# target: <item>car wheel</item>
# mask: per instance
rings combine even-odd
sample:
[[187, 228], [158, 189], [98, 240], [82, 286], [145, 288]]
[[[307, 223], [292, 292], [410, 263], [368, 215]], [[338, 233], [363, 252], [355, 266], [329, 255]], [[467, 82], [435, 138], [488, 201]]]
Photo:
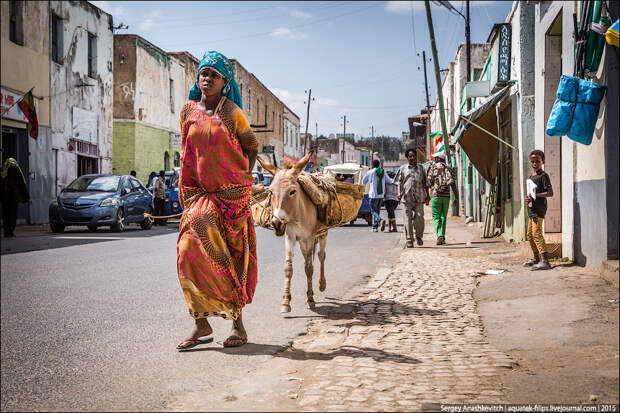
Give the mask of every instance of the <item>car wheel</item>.
[[350, 225], [354, 225], [356, 221], [356, 219], [354, 219], [350, 221]]
[[367, 221], [367, 225], [370, 226], [372, 226], [372, 216], [373, 215], [369, 214], [365, 216], [365, 220]]
[[123, 209], [119, 208], [117, 212], [116, 218], [116, 222], [112, 225], [111, 226], [111, 230], [114, 232], [122, 232], [124, 231], [125, 223], [125, 219]]
[[[144, 230], [148, 230], [152, 228], [153, 224], [153, 219], [150, 217], [145, 217], [143, 221], [140, 224], [141, 228]], [[149, 207], [146, 211], [146, 213], [151, 214], [152, 214], [152, 209]]]
[[88, 226], [87, 226], [89, 231], [92, 232], [96, 232], [98, 227], [95, 225], [90, 225]]
[[63, 233], [65, 229], [65, 226], [60, 224], [50, 224], [50, 229], [51, 227], [52, 232], [57, 233]]

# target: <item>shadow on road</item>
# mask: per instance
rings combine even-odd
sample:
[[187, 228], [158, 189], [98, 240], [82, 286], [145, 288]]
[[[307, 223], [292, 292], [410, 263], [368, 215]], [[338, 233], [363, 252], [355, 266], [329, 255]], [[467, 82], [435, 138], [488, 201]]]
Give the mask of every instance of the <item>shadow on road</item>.
[[338, 350], [322, 352], [308, 351], [291, 347], [286, 347], [279, 345], [262, 344], [249, 342], [241, 347], [232, 348], [214, 347], [208, 347], [186, 350], [183, 353], [212, 351], [225, 354], [254, 356], [269, 355], [280, 358], [285, 358], [293, 360], [330, 360], [339, 356], [345, 356], [355, 358], [366, 358], [370, 357], [379, 362], [388, 361], [406, 364], [417, 364], [422, 362], [415, 358], [370, 347], [342, 346]]
[[174, 222], [169, 222], [167, 226], [155, 226], [148, 230], [143, 230], [137, 225], [131, 224], [121, 233], [116, 233], [106, 228], [101, 228], [95, 231], [91, 231], [84, 227], [69, 227], [62, 233], [54, 233], [50, 231], [44, 232], [36, 228], [19, 228], [16, 230], [17, 236], [12, 238], [1, 238], [1, 254], [3, 255], [60, 248], [132, 238], [147, 238], [177, 232], [178, 230], [178, 223]]

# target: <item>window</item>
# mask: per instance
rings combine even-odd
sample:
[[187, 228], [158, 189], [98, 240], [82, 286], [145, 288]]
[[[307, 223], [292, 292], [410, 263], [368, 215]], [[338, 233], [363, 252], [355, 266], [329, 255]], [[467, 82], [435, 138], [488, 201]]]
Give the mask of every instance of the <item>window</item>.
[[134, 192], [142, 192], [141, 185], [139, 181], [135, 179], [131, 178], [130, 179], [132, 187], [131, 191]]
[[19, 45], [23, 45], [23, 1], [11, 0], [9, 2], [9, 40]]
[[122, 189], [123, 189], [127, 192], [124, 193], [128, 194], [132, 192], [132, 186], [129, 179], [127, 179], [123, 182]]
[[164, 156], [164, 170], [167, 171], [170, 169], [170, 159], [169, 152], [167, 151], [165, 151]]
[[174, 167], [180, 167], [180, 153], [176, 151], [175, 150], [174, 157]]
[[239, 85], [240, 89], [240, 95], [242, 99], [243, 97], [243, 84], [241, 84]]
[[88, 75], [93, 78], [96, 76], [97, 55], [96, 44], [96, 36], [89, 33], [88, 36]]
[[78, 155], [77, 158], [77, 175], [80, 176], [87, 174], [98, 174], [98, 159], [96, 158]]
[[174, 113], [174, 81], [173, 79], [169, 79], [169, 84], [170, 94], [169, 99], [170, 97], [170, 107], [171, 113]]
[[264, 123], [266, 127], [267, 125], [267, 115], [268, 107], [266, 103], [264, 106]]
[[52, 60], [58, 63], [62, 64], [63, 52], [63, 28], [62, 19], [56, 15], [52, 13], [51, 38], [51, 56]]
[[251, 96], [251, 89], [248, 89], [248, 113], [251, 119], [251, 101], [252, 103]]
[[272, 127], [275, 132], [276, 127], [275, 129], [275, 113], [276, 112], [272, 111]]

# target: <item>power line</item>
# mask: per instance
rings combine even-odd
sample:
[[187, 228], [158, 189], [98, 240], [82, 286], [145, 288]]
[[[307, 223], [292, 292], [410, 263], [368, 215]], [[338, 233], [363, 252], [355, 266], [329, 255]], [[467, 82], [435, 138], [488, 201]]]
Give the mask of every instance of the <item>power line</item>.
[[[268, 31], [266, 32], [262, 32], [250, 34], [242, 36], [226, 38], [222, 39], [210, 40], [204, 40], [198, 43], [184, 43], [184, 47], [190, 46], [203, 45], [206, 43], [213, 43], [229, 41], [234, 40], [239, 40], [248, 38], [257, 37], [268, 35], [272, 33], [272, 31]], [[292, 26], [291, 29], [296, 29], [313, 25], [327, 21], [331, 21], [341, 17], [343, 17], [366, 10], [379, 5], [380, 4], [372, 4], [371, 6], [365, 7], [358, 9], [352, 11], [327, 18], [319, 19], [309, 23], [301, 24], [296, 26]]]
[[[279, 19], [290, 15], [288, 11], [287, 13], [277, 14], [274, 15], [254, 17], [238, 20], [219, 22], [218, 21], [206, 23], [189, 23], [188, 26], [195, 27], [209, 26], [226, 25], [250, 22], [250, 21], [265, 20]], [[323, 10], [331, 8], [341, 6], [347, 2], [342, 2], [332, 3], [330, 2], [322, 3], [322, 7], [315, 7], [303, 10]], [[158, 27], [174, 26], [178, 25], [176, 23], [168, 25], [166, 24], [159, 24]]]

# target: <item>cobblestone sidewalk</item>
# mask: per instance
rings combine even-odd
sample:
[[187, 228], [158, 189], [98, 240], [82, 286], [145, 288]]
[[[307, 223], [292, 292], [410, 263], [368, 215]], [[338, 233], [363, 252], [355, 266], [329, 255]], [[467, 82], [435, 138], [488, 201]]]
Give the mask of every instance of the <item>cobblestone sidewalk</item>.
[[289, 349], [277, 354], [273, 362], [226, 389], [216, 390], [208, 397], [201, 393], [167, 406], [172, 409], [198, 410], [377, 411], [421, 410], [426, 404], [455, 403], [500, 402], [503, 394], [500, 379], [502, 369], [510, 368], [515, 364], [509, 357], [490, 346], [485, 336], [472, 294], [477, 282], [476, 271], [498, 267], [480, 252], [462, 246], [454, 248], [416, 248], [403, 251], [398, 263], [392, 269], [379, 271], [354, 300], [329, 300], [325, 318], [312, 322], [308, 334], [297, 339]]
[[298, 350], [324, 353], [327, 360], [316, 365], [311, 376], [305, 378], [298, 394], [300, 407], [304, 410], [381, 410], [419, 410], [427, 403], [500, 402], [502, 394], [498, 370], [512, 367], [513, 361], [490, 346], [485, 339], [482, 323], [476, 311], [472, 293], [476, 283], [475, 273], [482, 268], [490, 268], [489, 262], [480, 256], [458, 257], [447, 249], [418, 249], [403, 252], [398, 264], [391, 270], [378, 273], [365, 289], [366, 298], [354, 303], [351, 318], [338, 319], [314, 325], [309, 335], [317, 337], [307, 345], [295, 346]]

